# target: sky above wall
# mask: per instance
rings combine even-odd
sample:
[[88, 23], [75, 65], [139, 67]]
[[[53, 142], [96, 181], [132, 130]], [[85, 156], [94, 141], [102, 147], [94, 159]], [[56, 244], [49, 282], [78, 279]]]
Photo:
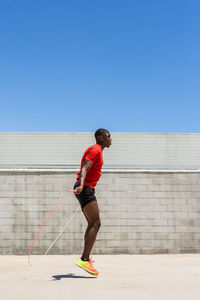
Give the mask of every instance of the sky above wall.
[[116, 0], [88, 0], [84, 1], [44, 0], [25, 1], [3, 0], [0, 5], [0, 132], [91, 132], [100, 127], [106, 128], [112, 132], [145, 132], [198, 133], [200, 129], [199, 113], [200, 109], [200, 24], [199, 12], [200, 8], [200, 0], [170, 0], [166, 1], [154, 0], [143, 0], [139, 1], [129, 0], [120, 1]]

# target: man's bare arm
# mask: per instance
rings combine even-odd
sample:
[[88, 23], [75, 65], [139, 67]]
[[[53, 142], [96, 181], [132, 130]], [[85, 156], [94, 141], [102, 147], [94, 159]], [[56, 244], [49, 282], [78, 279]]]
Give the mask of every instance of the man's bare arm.
[[86, 175], [89, 169], [92, 167], [93, 163], [85, 159], [84, 162], [83, 166], [82, 166], [79, 178], [79, 182], [80, 184], [79, 186], [75, 188], [76, 192], [76, 194], [80, 194], [82, 192], [85, 181]]

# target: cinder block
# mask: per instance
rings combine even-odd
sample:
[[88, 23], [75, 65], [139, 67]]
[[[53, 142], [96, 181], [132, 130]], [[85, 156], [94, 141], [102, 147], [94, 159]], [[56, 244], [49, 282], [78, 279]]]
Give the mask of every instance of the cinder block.
[[137, 232], [136, 235], [136, 239], [139, 240], [137, 239], [142, 240], [150, 240], [154, 239], [154, 236], [155, 234], [151, 232], [146, 233], [148, 232]]
[[0, 232], [2, 232], [2, 226], [12, 226], [15, 222], [15, 220], [10, 218], [0, 218], [0, 229], [1, 227]]
[[136, 185], [132, 185], [132, 189], [135, 191], [139, 192], [143, 191], [141, 192], [151, 191], [148, 189], [149, 185], [143, 184], [136, 184], [138, 185], [134, 184]]
[[12, 218], [12, 212], [10, 211], [0, 211], [0, 219], [8, 219], [8, 220]]
[[153, 205], [155, 206], [151, 206], [151, 211], [158, 212], [163, 212], [167, 211], [167, 205]]
[[163, 226], [172, 225], [170, 224], [169, 224], [167, 219], [154, 219], [153, 221], [153, 225], [156, 226]]
[[8, 204], [9, 205], [13, 204], [13, 198], [4, 198], [0, 197], [0, 210], [2, 210], [1, 207], [3, 207], [3, 206]]
[[115, 173], [110, 173], [112, 172], [108, 173], [105, 173], [103, 169], [102, 170], [102, 176], [101, 174], [102, 178], [107, 178], [105, 179], [110, 178], [114, 178], [118, 175]]
[[158, 191], [163, 192], [163, 191], [166, 192], [173, 192], [174, 190], [174, 185], [170, 184], [172, 185], [168, 184], [156, 184], [158, 185], [153, 184], [152, 185], [148, 185], [147, 188], [148, 191], [156, 192], [160, 192]]
[[5, 225], [1, 225], [0, 236], [1, 234], [2, 233], [9, 233], [13, 232], [13, 225], [10, 225], [9, 223]]
[[180, 198], [181, 196], [180, 192], [170, 192], [164, 191], [166, 192], [153, 192], [153, 197], [156, 198], [160, 198], [162, 199], [167, 198], [171, 199], [169, 198]]
[[131, 185], [125, 184], [127, 185], [123, 184], [125, 185], [119, 184], [115, 184], [111, 185], [107, 185], [107, 191], [118, 192], [123, 192], [125, 195], [127, 192], [131, 192], [132, 190], [130, 186]]
[[153, 193], [155, 192], [140, 191], [141, 192], [135, 191], [132, 192], [132, 197], [135, 198], [143, 198], [143, 199], [145, 198], [152, 199], [154, 198], [154, 194]]
[[183, 192], [189, 192], [193, 191], [193, 186], [189, 184], [183, 184], [185, 185], [181, 184], [178, 185], [179, 184], [177, 184], [175, 185], [174, 186], [174, 191]]
[[118, 184], [126, 186], [134, 185], [134, 179], [131, 177], [127, 177], [123, 178], [118, 176], [116, 177], [114, 177], [113, 180], [113, 184], [119, 185]]
[[[200, 229], [199, 232], [195, 232], [191, 234], [193, 235], [190, 234], [189, 239], [192, 239], [197, 240], [195, 239], [200, 240]], [[186, 237], [185, 238], [186, 240]]]
[[128, 226], [138, 225], [141, 226], [145, 226], [143, 225], [149, 226], [153, 226], [154, 224], [154, 219], [148, 219], [144, 218], [146, 219], [129, 219], [128, 222]]
[[182, 209], [181, 205], [167, 205], [167, 210], [170, 211], [174, 212], [175, 211], [181, 211]]
[[114, 193], [112, 191], [108, 191], [100, 190], [98, 192], [98, 197], [113, 198], [114, 197]]
[[158, 176], [159, 177], [152, 178], [151, 184], [154, 185], [171, 185], [175, 184], [176, 181], [175, 180], [173, 177], [172, 175], [172, 177], [168, 177]]
[[14, 184], [2, 183], [4, 184], [0, 184], [0, 193], [3, 191], [14, 191], [16, 189], [16, 185]]
[[13, 205], [11, 204], [0, 204], [0, 211], [12, 211], [13, 207]]
[[156, 225], [155, 230], [155, 232], [162, 232], [166, 233], [175, 232], [175, 227], [173, 226], [163, 226], [157, 227]]
[[114, 184], [118, 182], [115, 181], [115, 178], [111, 177], [106, 177], [105, 175], [101, 177], [98, 183], [97, 187], [104, 185], [102, 186], [106, 187], [107, 185], [109, 186]]
[[9, 248], [13, 249], [12, 248], [13, 241], [11, 240], [5, 240], [1, 239], [0, 242], [0, 248], [6, 248], [4, 247]]
[[183, 238], [182, 233], [172, 232], [174, 233], [168, 233], [168, 239], [170, 240], [174, 240], [175, 241]]
[[12, 198], [16, 196], [16, 192], [13, 190], [14, 191], [10, 190], [4, 190], [0, 192], [1, 197], [4, 198]]
[[108, 240], [107, 243], [107, 247], [120, 247], [120, 240]]
[[187, 203], [187, 199], [183, 199], [177, 198], [178, 199], [174, 198], [176, 199], [170, 198], [172, 199], [166, 198], [164, 199], [159, 199], [160, 204], [163, 205], [164, 203], [164, 205], [168, 204], [169, 205], [179, 205], [183, 206], [181, 205], [186, 205]]
[[0, 177], [0, 184], [4, 184], [8, 182], [7, 179], [8, 179], [12, 178], [8, 175], [2, 174], [1, 172]]
[[134, 232], [138, 232], [141, 233], [144, 232], [142, 233], [149, 232], [155, 232], [155, 226], [147, 226], [143, 225], [145, 226], [134, 226]]

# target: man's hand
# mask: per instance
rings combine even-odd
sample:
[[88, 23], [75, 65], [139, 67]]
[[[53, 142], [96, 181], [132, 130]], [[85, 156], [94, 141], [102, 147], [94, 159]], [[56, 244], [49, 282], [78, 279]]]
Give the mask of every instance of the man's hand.
[[75, 192], [76, 190], [75, 194], [80, 194], [82, 192], [83, 188], [83, 186], [79, 186], [75, 188]]

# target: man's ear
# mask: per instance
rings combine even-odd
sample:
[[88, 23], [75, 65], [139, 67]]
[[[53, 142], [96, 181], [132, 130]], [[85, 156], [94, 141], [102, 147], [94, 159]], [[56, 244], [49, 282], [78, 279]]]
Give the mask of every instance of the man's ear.
[[101, 136], [103, 135], [99, 136], [99, 139], [102, 143], [103, 139], [103, 136]]

